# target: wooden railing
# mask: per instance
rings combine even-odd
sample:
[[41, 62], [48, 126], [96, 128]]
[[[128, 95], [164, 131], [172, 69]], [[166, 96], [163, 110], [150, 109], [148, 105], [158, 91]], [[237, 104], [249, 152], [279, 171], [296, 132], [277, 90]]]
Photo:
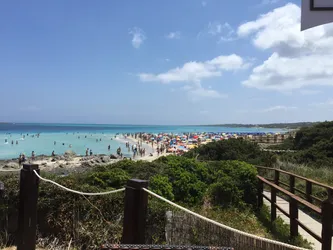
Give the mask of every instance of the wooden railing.
[[[261, 170], [270, 171], [274, 172], [274, 179], [268, 179], [258, 174], [258, 208], [262, 207], [264, 198], [271, 203], [271, 220], [272, 222], [276, 220], [276, 215], [277, 209], [290, 219], [290, 235], [292, 238], [298, 236], [298, 225], [322, 244], [322, 250], [331, 250], [332, 238], [333, 208], [333, 203], [332, 199], [333, 192], [333, 188], [329, 186], [301, 176], [279, 169], [257, 166], [259, 174]], [[299, 205], [308, 209], [321, 217], [322, 229], [321, 235], [318, 235], [298, 219], [298, 211]], [[277, 193], [279, 193], [288, 198], [289, 202], [289, 213], [279, 206], [276, 201]], [[326, 189], [328, 197], [325, 201], [315, 196], [314, 197], [312, 192], [314, 186], [317, 186]], [[305, 181], [305, 191], [296, 188], [295, 183], [296, 180]], [[264, 193], [264, 186], [266, 185], [270, 188], [271, 198], [267, 197]], [[280, 174], [284, 174], [288, 176], [289, 184], [286, 183], [280, 180]], [[296, 193], [297, 192], [305, 196], [305, 199], [298, 196]], [[319, 206], [315, 205], [314, 202], [321, 204]]]

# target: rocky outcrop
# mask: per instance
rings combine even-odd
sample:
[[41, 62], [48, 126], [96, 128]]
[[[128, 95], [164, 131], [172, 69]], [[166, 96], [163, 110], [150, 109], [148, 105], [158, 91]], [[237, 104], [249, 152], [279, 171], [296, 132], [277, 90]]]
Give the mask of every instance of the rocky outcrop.
[[118, 159], [118, 156], [117, 156], [113, 154], [111, 154], [110, 157], [110, 159]]

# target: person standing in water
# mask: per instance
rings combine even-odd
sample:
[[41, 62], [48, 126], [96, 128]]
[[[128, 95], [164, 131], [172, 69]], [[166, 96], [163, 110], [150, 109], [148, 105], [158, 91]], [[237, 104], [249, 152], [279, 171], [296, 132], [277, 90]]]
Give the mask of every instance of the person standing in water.
[[32, 151], [31, 158], [33, 160], [35, 160], [35, 153], [36, 152]]
[[88, 156], [89, 150], [87, 147], [86, 152], [86, 156]]
[[53, 158], [55, 155], [55, 153], [53, 149], [51, 156], [52, 155]]
[[108, 151], [110, 151], [110, 145], [108, 145]]

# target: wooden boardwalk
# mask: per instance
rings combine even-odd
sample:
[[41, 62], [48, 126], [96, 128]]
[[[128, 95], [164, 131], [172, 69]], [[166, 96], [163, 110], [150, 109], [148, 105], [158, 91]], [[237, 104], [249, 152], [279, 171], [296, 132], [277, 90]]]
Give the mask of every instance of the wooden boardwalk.
[[[313, 231], [318, 235], [321, 235], [322, 225], [322, 224], [315, 220], [307, 214], [300, 210], [298, 210], [298, 212], [299, 220]], [[321, 243], [314, 238], [308, 233], [303, 229], [299, 226], [299, 234], [308, 241], [313, 244], [313, 248], [317, 250], [321, 250]], [[289, 202], [277, 196], [276, 202], [280, 207], [289, 213]], [[277, 211], [277, 215], [282, 218], [284, 222], [288, 224], [290, 223], [290, 219], [278, 210]], [[270, 202], [265, 199], [264, 198], [264, 202], [269, 208], [271, 207]], [[272, 193], [265, 191], [264, 190], [264, 194], [270, 198]], [[333, 240], [332, 242], [332, 250], [333, 248]]]

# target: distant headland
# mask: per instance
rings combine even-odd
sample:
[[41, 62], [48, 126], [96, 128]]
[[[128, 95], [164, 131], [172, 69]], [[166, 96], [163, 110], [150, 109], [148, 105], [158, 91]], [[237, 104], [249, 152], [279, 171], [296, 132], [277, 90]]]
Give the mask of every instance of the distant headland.
[[204, 126], [208, 126], [217, 127], [215, 126], [222, 127], [253, 127], [270, 128], [289, 129], [299, 129], [297, 128], [312, 126], [317, 124], [320, 122], [298, 122], [296, 123], [279, 123], [261, 124], [223, 124], [205, 125], [201, 125]]

